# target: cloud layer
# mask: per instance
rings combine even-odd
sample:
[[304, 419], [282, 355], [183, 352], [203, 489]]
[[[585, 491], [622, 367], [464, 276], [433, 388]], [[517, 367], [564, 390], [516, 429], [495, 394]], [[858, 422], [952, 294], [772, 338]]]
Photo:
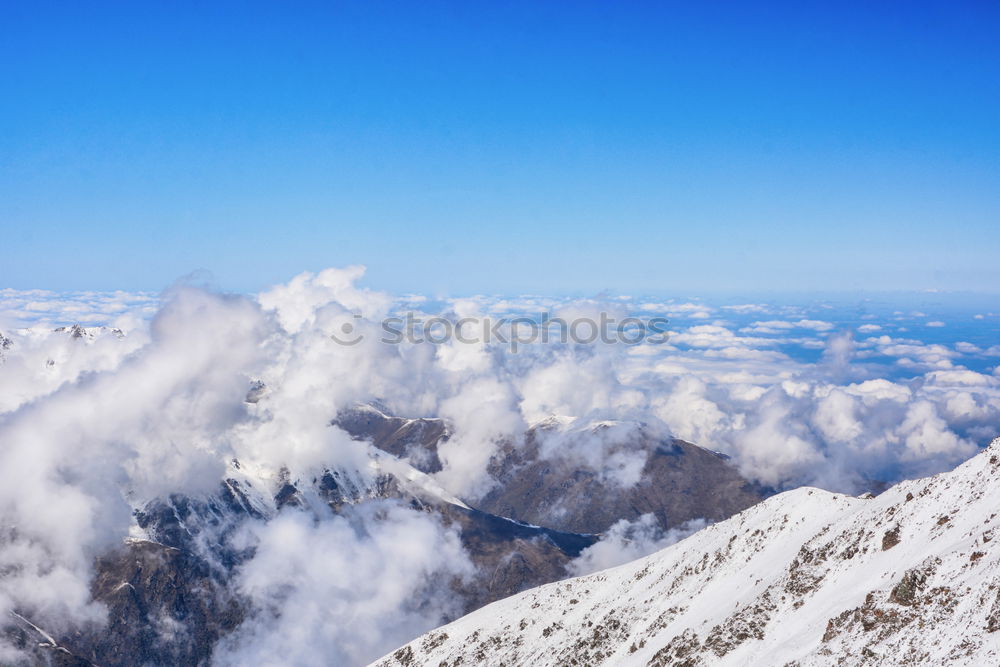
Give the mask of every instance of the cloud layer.
[[[370, 476], [370, 451], [328, 423], [344, 407], [377, 399], [400, 415], [445, 417], [453, 435], [440, 449], [439, 485], [471, 503], [490, 488], [489, 461], [503, 443], [517, 443], [527, 428], [544, 421], [557, 427], [539, 443], [541, 455], [595, 470], [616, 485], [635, 484], [642, 462], [627, 436], [638, 425], [725, 453], [751, 479], [779, 489], [808, 484], [851, 493], [952, 467], [996, 435], [1000, 417], [1000, 378], [995, 371], [998, 346], [987, 337], [950, 341], [941, 337], [957, 327], [912, 310], [848, 319], [830, 310], [752, 303], [675, 302], [616, 296], [585, 300], [473, 297], [451, 300], [391, 296], [357, 287], [363, 268], [351, 267], [301, 275], [258, 296], [221, 295], [184, 286], [161, 296], [1, 292], [4, 318], [0, 343], [0, 571], [0, 606], [45, 623], [50, 632], [101, 621], [103, 610], [88, 599], [93, 557], [137, 530], [131, 510], [167, 493], [210, 494], [235, 458], [262, 487], [276, 490], [278, 472], [303, 479], [330, 465]], [[249, 651], [266, 663], [294, 655], [299, 662], [362, 661], [432, 626], [456, 608], [445, 589], [429, 589], [426, 582], [468, 576], [471, 568], [453, 532], [423, 514], [389, 503], [335, 516], [320, 511], [282, 515], [240, 533], [256, 554], [240, 572], [239, 585], [254, 605], [254, 614], [216, 656], [222, 664], [244, 663]], [[546, 312], [565, 317], [633, 314], [670, 317], [673, 331], [663, 344], [528, 344], [514, 354], [505, 345], [380, 343], [382, 317], [415, 309], [449, 318]], [[573, 564], [574, 572], [590, 571], [646, 552], [679, 537], [644, 519], [615, 528]], [[329, 335], [350, 330], [358, 344], [338, 345]], [[996, 327], [996, 315], [980, 313], [976, 326]], [[244, 400], [251, 386], [263, 387], [256, 403]], [[88, 326], [53, 330], [76, 321]]]

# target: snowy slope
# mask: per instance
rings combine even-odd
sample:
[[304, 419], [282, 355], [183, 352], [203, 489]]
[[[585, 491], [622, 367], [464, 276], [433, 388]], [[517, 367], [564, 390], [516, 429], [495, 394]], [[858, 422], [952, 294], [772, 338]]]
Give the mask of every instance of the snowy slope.
[[568, 665], [882, 665], [919, 664], [1000, 665], [1000, 531], [1000, 438], [987, 449], [952, 472], [897, 485], [876, 498], [853, 498], [807, 487], [780, 494], [646, 558], [588, 576], [546, 585], [490, 605], [421, 637], [375, 663], [381, 665]]

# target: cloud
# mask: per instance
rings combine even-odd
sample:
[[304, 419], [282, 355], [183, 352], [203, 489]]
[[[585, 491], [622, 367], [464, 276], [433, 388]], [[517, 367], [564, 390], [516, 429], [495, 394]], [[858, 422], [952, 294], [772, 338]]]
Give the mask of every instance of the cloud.
[[722, 309], [732, 311], [738, 313], [762, 313], [769, 312], [770, 307], [762, 304], [738, 304], [736, 305], [728, 305], [722, 306]]
[[436, 475], [441, 483], [457, 494], [468, 497], [479, 497], [490, 489], [493, 481], [487, 476], [487, 466], [499, 443], [523, 433], [525, 425], [516, 408], [517, 396], [510, 385], [490, 377], [477, 377], [466, 382], [451, 396], [441, 402], [438, 413], [453, 425], [454, 435], [438, 447], [438, 454], [445, 469]]
[[120, 330], [103, 327], [66, 329], [55, 331], [36, 328], [13, 330], [4, 335], [5, 349], [0, 349], [0, 361], [2, 368], [0, 375], [0, 414], [10, 412], [35, 399], [52, 393], [67, 383], [75, 382], [86, 374], [114, 370], [132, 353], [148, 343], [148, 329], [143, 325], [126, 334]]
[[347, 312], [358, 311], [369, 316], [379, 316], [389, 307], [389, 297], [371, 291], [356, 288], [353, 284], [365, 274], [364, 266], [352, 266], [344, 269], [327, 269], [317, 274], [306, 272], [299, 275], [286, 284], [277, 286], [261, 294], [258, 299], [263, 309], [276, 312], [279, 321], [284, 329], [291, 334], [297, 333], [309, 324], [314, 324], [323, 307], [335, 306]]
[[474, 570], [454, 530], [447, 529], [431, 516], [385, 501], [366, 503], [349, 510], [346, 516], [328, 516], [319, 521], [303, 512], [287, 512], [266, 523], [252, 522], [240, 537], [245, 545], [257, 548], [252, 559], [240, 567], [235, 587], [252, 602], [252, 615], [220, 643], [213, 655], [214, 665], [363, 665], [462, 612], [460, 601], [450, 592], [448, 581], [470, 577]]
[[541, 458], [564, 461], [575, 467], [596, 471], [602, 483], [625, 488], [633, 486], [639, 482], [648, 454], [643, 445], [645, 441], [643, 424], [635, 422], [575, 420], [566, 425], [540, 429], [537, 433]]
[[582, 551], [580, 555], [567, 564], [567, 571], [574, 576], [581, 576], [620, 565], [663, 549], [689, 536], [705, 527], [708, 523], [703, 519], [690, 520], [675, 528], [665, 531], [660, 527], [653, 514], [643, 514], [634, 521], [621, 520], [612, 525], [601, 537], [598, 542]]
[[[0, 508], [2, 512], [0, 608], [15, 609], [55, 634], [102, 622], [105, 610], [88, 596], [94, 557], [139, 531], [131, 511], [149, 500], [175, 493], [198, 497], [214, 492], [235, 457], [262, 488], [275, 487], [274, 473], [283, 468], [293, 476], [313, 474], [323, 466], [337, 466], [371, 475], [367, 449], [328, 424], [339, 408], [378, 392], [409, 408], [422, 402], [457, 423], [460, 438], [479, 437], [477, 416], [487, 430], [497, 427], [496, 415], [473, 409], [465, 423], [463, 406], [447, 401], [468, 396], [474, 404], [489, 404], [489, 388], [478, 392], [467, 365], [441, 361], [399, 348], [381, 345], [371, 335], [360, 349], [337, 346], [325, 332], [354, 308], [377, 314], [385, 302], [381, 295], [353, 289], [348, 275], [325, 272], [316, 277], [305, 276], [263, 298], [265, 308], [249, 297], [219, 295], [192, 288], [173, 289], [148, 327], [119, 336], [109, 331], [74, 333], [38, 329], [12, 336], [3, 361], [2, 402], [8, 414], [0, 423]], [[255, 615], [239, 633], [243, 645], [278, 664], [290, 655], [327, 664], [333, 654], [353, 663], [374, 657], [458, 612], [460, 602], [446, 588], [427, 587], [441, 578], [467, 576], [471, 569], [455, 534], [425, 514], [387, 503], [358, 508], [350, 517], [291, 515], [247, 527], [246, 539], [257, 551], [240, 575], [241, 588], [255, 603]], [[288, 639], [307, 627], [311, 645], [325, 648], [311, 657]], [[243, 401], [252, 380], [261, 380], [268, 388], [254, 405]], [[494, 379], [495, 388], [510, 389]]]
[[639, 305], [638, 307], [640, 311], [652, 312], [659, 315], [677, 318], [706, 319], [710, 317], [714, 309], [706, 305], [692, 302], [682, 303], [675, 303], [671, 302], [665, 303], [647, 302]]
[[123, 291], [101, 292], [90, 291], [56, 292], [45, 290], [17, 290], [6, 288], [0, 290], [0, 329], [9, 331], [27, 327], [54, 328], [59, 326], [76, 324], [91, 325], [103, 325], [122, 328], [133, 328], [144, 318], [149, 318], [155, 313], [159, 302], [158, 295], [147, 292], [129, 292]]
[[941, 344], [926, 344], [919, 341], [895, 339], [884, 335], [877, 338], [872, 338], [864, 340], [862, 345], [872, 348], [879, 354], [891, 357], [897, 357], [897, 364], [919, 370], [949, 369], [954, 366], [954, 360], [960, 356], [959, 352]]
[[[107, 370], [83, 373], [45, 395], [14, 408], [0, 423], [0, 516], [4, 517], [4, 535], [0, 542], [0, 558], [5, 574], [0, 585], [0, 608], [13, 609], [40, 622], [52, 632], [63, 632], [72, 625], [100, 621], [104, 612], [88, 598], [93, 558], [128, 535], [134, 519], [127, 497], [152, 497], [170, 490], [197, 493], [216, 486], [229, 456], [225, 445], [228, 428], [240, 420], [247, 379], [243, 371], [260, 360], [262, 352], [257, 339], [268, 325], [251, 300], [179, 289], [151, 322], [148, 343]], [[107, 354], [105, 349], [94, 345], [77, 348], [76, 353]]]
[[670, 340], [673, 344], [680, 344], [692, 347], [703, 348], [754, 347], [776, 344], [775, 340], [771, 339], [752, 337], [743, 337], [735, 335], [730, 329], [719, 325], [700, 325], [691, 327], [684, 331], [671, 333]]
[[797, 321], [780, 320], [758, 321], [747, 327], [742, 328], [740, 331], [745, 333], [774, 334], [782, 333], [794, 329], [809, 330], [819, 332], [831, 331], [835, 327], [832, 323], [820, 320], [801, 319]]
[[[132, 511], [138, 503], [168, 493], [204, 494], [214, 489], [235, 457], [263, 488], [272, 488], [278, 468], [302, 479], [331, 464], [369, 476], [370, 451], [328, 423], [340, 408], [377, 399], [400, 415], [444, 417], [452, 435], [439, 451], [443, 466], [434, 481], [459, 498], [473, 499], [490, 488], [489, 462], [501, 444], [517, 446], [527, 427], [555, 416], [562, 427], [540, 437], [541, 456], [595, 471], [609, 483], [627, 486], [637, 482], [646, 454], [634, 445], [637, 426], [662, 437], [675, 436], [727, 454], [748, 478], [780, 489], [808, 483], [848, 493], [954, 466], [997, 432], [1000, 416], [999, 372], [961, 364], [997, 352], [964, 343], [933, 343], [884, 335], [855, 339], [830, 321], [793, 309], [772, 309], [781, 319], [754, 322], [750, 327], [715, 322], [676, 327], [667, 344], [529, 344], [515, 353], [499, 344], [381, 343], [380, 318], [416, 304], [450, 318], [540, 307], [566, 317], [629, 313], [625, 300], [475, 297], [434, 303], [359, 288], [362, 267], [302, 274], [253, 298], [182, 286], [158, 297], [155, 316], [144, 314], [151, 301], [120, 294], [106, 297], [0, 291], [23, 328], [5, 330], [0, 371], [0, 513], [5, 519], [0, 547], [0, 607], [22, 610], [54, 631], [100, 620], [105, 612], [88, 599], [93, 557], [136, 530]], [[421, 577], [455, 578], [467, 572], [453, 534], [427, 517], [388, 504], [346, 516], [282, 514], [269, 524], [252, 525], [243, 537], [257, 552], [239, 576], [256, 609], [239, 637], [267, 656], [307, 656], [308, 643], [347, 661], [374, 654], [450, 612], [452, 601], [419, 587]], [[580, 571], [663, 544], [668, 536], [641, 522], [612, 531], [578, 566]], [[335, 611], [358, 607], [367, 625], [349, 634], [319, 606], [321, 599]], [[105, 315], [85, 329], [54, 331], [55, 319], [74, 312]], [[363, 561], [364, 580], [345, 580], [336, 566], [348, 560]], [[715, 310], [694, 302], [660, 304], [688, 316]], [[349, 324], [358, 343], [342, 346], [330, 338]], [[267, 386], [256, 404], [243, 401], [252, 381]], [[216, 657], [232, 663], [246, 657], [234, 644]], [[423, 617], [401, 600], [422, 601]], [[382, 634], [368, 626], [384, 626], [396, 634]], [[113, 320], [130, 323], [116, 333]]]
[[961, 370], [933, 371], [924, 375], [924, 382], [926, 386], [957, 386], [980, 387], [996, 387], [997, 383], [995, 379], [985, 375], [966, 369]]

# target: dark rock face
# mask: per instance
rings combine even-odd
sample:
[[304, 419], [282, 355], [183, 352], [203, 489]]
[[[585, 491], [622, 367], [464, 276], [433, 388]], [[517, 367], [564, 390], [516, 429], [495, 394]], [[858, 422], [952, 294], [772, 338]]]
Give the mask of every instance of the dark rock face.
[[[769, 496], [769, 490], [747, 482], [725, 456], [677, 439], [657, 437], [645, 428], [637, 428], [627, 446], [634, 453], [644, 453], [645, 459], [637, 485], [623, 486], [571, 460], [542, 456], [541, 443], [551, 429], [543, 425], [528, 430], [522, 443], [503, 443], [489, 466], [490, 475], [499, 482], [488, 494], [471, 502], [482, 511], [536, 525], [576, 533], [601, 533], [620, 519], [634, 520], [644, 513], [653, 513], [662, 527], [673, 527], [692, 519], [723, 520]], [[436, 447], [448, 437], [447, 425], [440, 419], [405, 419], [386, 415], [382, 410], [365, 406], [339, 414], [334, 423], [358, 439], [369, 440], [376, 447], [406, 460], [425, 473], [441, 470]], [[582, 432], [566, 438], [588, 438], [593, 434]]]
[[[221, 545], [228, 534], [246, 518], [263, 519], [263, 515], [255, 508], [248, 495], [249, 489], [243, 488], [238, 480], [228, 479], [220, 484], [219, 490], [215, 495], [203, 500], [195, 500], [182, 495], [173, 494], [167, 498], [153, 501], [134, 514], [139, 527], [147, 531], [156, 541], [168, 546], [193, 553], [205, 553], [201, 537], [205, 537], [217, 545]], [[224, 568], [236, 564], [222, 548], [215, 548], [211, 552]]]
[[97, 563], [97, 575], [92, 586], [92, 596], [108, 605], [108, 625], [100, 636], [80, 639], [81, 652], [73, 641], [74, 653], [82, 653], [96, 663], [103, 665], [158, 664], [193, 665], [205, 663], [216, 641], [223, 635], [238, 626], [245, 614], [244, 605], [226, 587], [230, 572], [212, 570], [205, 560], [188, 551], [149, 542], [135, 542], [117, 552], [105, 555]]
[[375, 447], [406, 461], [421, 472], [432, 473], [440, 471], [442, 467], [437, 452], [437, 445], [448, 438], [449, 434], [444, 420], [435, 418], [406, 419], [387, 415], [377, 407], [367, 406], [360, 406], [354, 409], [342, 411], [332, 423], [346, 431], [355, 439], [371, 441]]
[[602, 477], [599, 473], [560, 459], [544, 459], [539, 456], [539, 432], [532, 429], [521, 447], [507, 446], [494, 461], [490, 471], [500, 483], [476, 504], [482, 510], [527, 522], [572, 532], [601, 533], [620, 519], [636, 520], [642, 514], [653, 513], [662, 527], [673, 527], [692, 519], [722, 520], [762, 500], [766, 491], [749, 483], [720, 455], [677, 439], [662, 441], [643, 430], [638, 431], [638, 441], [630, 445], [634, 452], [645, 452], [645, 461], [638, 483], [631, 486], [623, 486]]
[[198, 665], [207, 664], [214, 644], [222, 635], [234, 629], [244, 618], [244, 606], [226, 589], [227, 573], [220, 571], [213, 572], [205, 560], [190, 552], [150, 541], [133, 541], [99, 558], [95, 564], [96, 575], [91, 586], [92, 598], [108, 607], [107, 623], [104, 627], [79, 629], [71, 635], [58, 638], [54, 647], [45, 632], [26, 622], [16, 624], [14, 631], [5, 633], [16, 645], [29, 651], [35, 664], [62, 666]]
[[93, 663], [74, 654], [64, 646], [54, 641], [51, 635], [15, 612], [11, 611], [9, 617], [0, 617], [0, 631], [5, 639], [13, 647], [21, 651], [24, 658], [20, 664], [50, 667], [94, 667]]
[[74, 324], [69, 327], [65, 326], [57, 328], [53, 331], [58, 332], [68, 332], [72, 339], [78, 339], [87, 337], [87, 332], [80, 324]]
[[446, 505], [430, 510], [439, 512], [446, 524], [458, 526], [461, 530], [461, 541], [480, 574], [473, 582], [457, 590], [465, 599], [465, 613], [495, 601], [533, 587], [563, 578], [569, 561], [597, 540], [596, 536], [575, 534], [527, 525], [476, 510]]
[[699, 654], [701, 647], [700, 641], [696, 633], [687, 628], [683, 633], [676, 636], [665, 646], [657, 652], [649, 662], [647, 667], [700, 667], [706, 664]]
[[[469, 610], [533, 586], [565, 577], [565, 563], [595, 541], [595, 536], [621, 519], [633, 520], [652, 512], [662, 527], [673, 527], [692, 519], [722, 520], [762, 500], [768, 491], [746, 481], [726, 457], [680, 440], [657, 438], [644, 428], [637, 429], [627, 447], [646, 458], [637, 485], [623, 486], [569, 460], [542, 457], [541, 446], [549, 428], [542, 426], [530, 429], [521, 443], [503, 443], [488, 470], [498, 483], [491, 492], [472, 502], [479, 511], [464, 514], [452, 506], [442, 512], [449, 522], [457, 521], [463, 530], [463, 542], [477, 566], [497, 572], [490, 587], [477, 590]], [[403, 459], [424, 472], [433, 473], [441, 469], [436, 447], [449, 436], [443, 419], [411, 419], [389, 416], [381, 406], [363, 406], [340, 413], [334, 423], [355, 438], [372, 442], [375, 447]], [[510, 536], [510, 527], [522, 523], [520, 531], [535, 530], [529, 543], [526, 535]], [[575, 437], [591, 437], [586, 432]], [[502, 534], [509, 539], [497, 541]]]
[[[527, 589], [566, 577], [566, 565], [599, 538], [595, 535], [618, 520], [652, 512], [665, 527], [694, 518], [721, 519], [761, 499], [722, 457], [682, 441], [661, 442], [649, 436], [636, 446], [647, 453], [639, 484], [620, 489], [593, 471], [540, 456], [538, 432], [531, 431], [522, 444], [504, 444], [490, 468], [499, 485], [473, 508], [450, 503], [385, 473], [363, 483], [352, 473], [330, 469], [310, 480], [291, 479], [287, 471], [279, 471], [277, 487], [269, 494], [235, 478], [224, 479], [215, 494], [199, 499], [174, 494], [151, 502], [135, 513], [136, 522], [151, 539], [131, 540], [96, 560], [91, 594], [108, 608], [107, 626], [52, 638], [28, 621], [3, 624], [2, 633], [31, 655], [37, 665], [207, 665], [215, 644], [253, 612], [248, 600], [241, 598], [232, 585], [242, 563], [253, 555], [252, 547], [235, 548], [231, 535], [247, 522], [266, 521], [273, 511], [350, 513], [360, 502], [399, 502], [437, 517], [445, 524], [459, 529], [462, 543], [479, 573], [469, 581], [451, 581], [451, 588], [462, 598], [464, 613]], [[429, 474], [441, 469], [436, 447], [448, 437], [447, 425], [440, 419], [406, 419], [387, 415], [382, 410], [363, 408], [339, 414], [334, 423], [358, 440], [363, 440]]]
[[[251, 611], [249, 603], [232, 590], [232, 582], [241, 565], [253, 552], [235, 549], [226, 538], [245, 521], [265, 521], [248, 497], [250, 491], [235, 480], [226, 480], [215, 495], [202, 500], [176, 495], [152, 502], [136, 514], [137, 523], [155, 540], [133, 540], [97, 559], [91, 593], [94, 599], [107, 605], [107, 626], [58, 638], [58, 646], [41, 646], [35, 630], [23, 623], [5, 632], [33, 655], [37, 664], [122, 666], [135, 665], [208, 665], [216, 641], [236, 628]], [[475, 510], [406, 493], [389, 477], [379, 479], [371, 489], [359, 490], [332, 470], [309, 482], [333, 511], [342, 513], [358, 502], [393, 500], [404, 501], [416, 510], [437, 514], [444, 524], [459, 527], [463, 544], [480, 575], [467, 582], [452, 582], [452, 588], [463, 601], [463, 614], [511, 594], [564, 577], [566, 563], [595, 541], [595, 536], [572, 534], [523, 524]], [[274, 495], [274, 503], [285, 511], [310, 511], [299, 500], [304, 489], [287, 480]]]
[[897, 526], [892, 529], [885, 532], [882, 539], [882, 550], [887, 551], [900, 543], [899, 532], [899, 526]]
[[894, 602], [901, 605], [909, 606], [913, 605], [917, 597], [924, 587], [928, 576], [923, 572], [919, 570], [910, 570], [904, 574], [901, 581], [894, 587], [890, 593], [890, 601]]

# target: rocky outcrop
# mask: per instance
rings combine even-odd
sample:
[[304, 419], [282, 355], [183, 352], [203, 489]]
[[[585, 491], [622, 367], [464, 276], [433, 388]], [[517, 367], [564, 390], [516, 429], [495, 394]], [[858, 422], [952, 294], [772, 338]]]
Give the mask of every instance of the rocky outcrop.
[[[234, 459], [216, 492], [200, 497], [173, 494], [140, 503], [134, 513], [138, 539], [130, 539], [95, 560], [91, 596], [107, 608], [107, 624], [100, 628], [81, 628], [67, 636], [51, 636], [19, 616], [3, 626], [4, 633], [43, 665], [207, 665], [216, 644], [254, 611], [233, 585], [243, 563], [253, 555], [253, 547], [231, 538], [248, 522], [265, 522], [281, 512], [350, 514], [356, 506], [369, 502], [398, 503], [435, 516], [445, 525], [455, 527], [477, 574], [465, 579], [445, 582], [460, 600], [463, 614], [566, 576], [567, 564], [598, 539], [596, 533], [620, 519], [652, 511], [666, 526], [694, 517], [718, 518], [760, 499], [722, 457], [687, 443], [645, 437], [626, 444], [646, 458], [639, 483], [625, 491], [587, 468], [541, 456], [539, 429], [529, 432], [524, 443], [505, 443], [490, 468], [500, 485], [474, 508], [438, 486], [431, 475], [442, 468], [436, 448], [450, 436], [445, 421], [432, 418], [409, 419], [391, 416], [377, 406], [364, 406], [339, 414], [334, 423], [356, 439], [372, 443], [369, 470], [326, 469], [306, 478], [295, 478], [285, 469], [251, 475]], [[628, 629], [618, 619], [601, 618], [566, 656], [603, 657]], [[245, 398], [252, 403], [267, 394], [267, 386], [256, 381]], [[88, 332], [66, 329], [71, 337]]]
[[[490, 472], [498, 482], [495, 488], [477, 502], [477, 506], [486, 511], [531, 523], [574, 532], [600, 533], [621, 519], [634, 520], [643, 514], [652, 513], [663, 528], [676, 527], [691, 519], [722, 520], [762, 500], [767, 491], [750, 483], [723, 456], [681, 440], [654, 435], [650, 430], [640, 426], [630, 431], [629, 439], [620, 445], [631, 456], [642, 458], [641, 470], [635, 483], [623, 483], [600, 470], [582, 465], [572, 458], [541, 455], [541, 443], [547, 431], [543, 426], [530, 429], [521, 446], [505, 445], [490, 467]], [[579, 430], [568, 437], [583, 440], [596, 437], [591, 430]], [[574, 443], [563, 445], [572, 450]]]
[[877, 497], [857, 498], [806, 488], [780, 494], [650, 556], [610, 570], [537, 588], [492, 604], [416, 640], [376, 662], [379, 667], [399, 665], [402, 654], [413, 664], [652, 665], [1000, 665], [1000, 554], [994, 538], [1000, 514], [1000, 446], [1000, 440], [952, 472], [899, 484]]

